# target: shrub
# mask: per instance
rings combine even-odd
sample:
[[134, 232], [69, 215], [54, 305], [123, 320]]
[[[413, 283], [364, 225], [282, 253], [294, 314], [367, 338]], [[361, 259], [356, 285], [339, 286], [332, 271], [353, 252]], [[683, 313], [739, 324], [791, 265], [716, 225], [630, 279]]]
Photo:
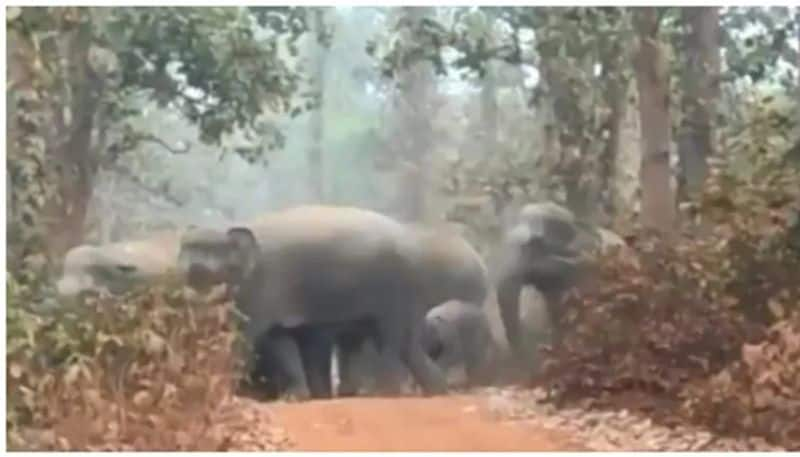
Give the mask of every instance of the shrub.
[[769, 329], [767, 337], [759, 343], [742, 345], [741, 358], [706, 381], [686, 389], [683, 407], [686, 414], [695, 421], [729, 433], [745, 433], [761, 435], [792, 450], [800, 450], [800, 360], [800, 314], [796, 313], [790, 318], [778, 321]]
[[758, 434], [780, 445], [797, 449], [800, 386], [797, 382], [800, 288], [796, 273], [800, 267], [796, 222], [791, 220], [800, 205], [800, 177], [795, 169], [760, 162], [751, 176], [743, 177], [729, 171], [714, 171], [702, 200], [694, 209], [692, 228], [669, 243], [644, 233], [629, 237], [637, 261], [614, 254], [600, 259], [596, 276], [567, 295], [561, 304], [560, 340], [546, 351], [541, 381], [559, 401], [590, 398], [608, 398], [612, 393], [644, 392], [660, 405], [672, 404], [671, 411], [683, 418], [710, 426], [721, 432]]
[[224, 446], [228, 437], [220, 425], [220, 416], [231, 399], [238, 366], [233, 353], [236, 335], [231, 317], [231, 303], [223, 300], [219, 292], [200, 297], [168, 280], [149, 289], [117, 297], [103, 296], [84, 299], [82, 303], [58, 308], [45, 313], [29, 311], [27, 304], [32, 289], [18, 287], [12, 279], [9, 284], [7, 367], [7, 430], [10, 450], [217, 450]]

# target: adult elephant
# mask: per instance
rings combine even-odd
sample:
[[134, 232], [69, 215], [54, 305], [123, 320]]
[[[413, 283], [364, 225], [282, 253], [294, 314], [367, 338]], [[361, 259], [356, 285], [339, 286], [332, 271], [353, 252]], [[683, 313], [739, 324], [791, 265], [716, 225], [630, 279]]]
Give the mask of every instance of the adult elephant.
[[424, 256], [417, 236], [410, 228], [387, 216], [360, 208], [312, 205], [292, 208], [266, 215], [253, 222], [250, 228], [237, 227], [215, 234], [190, 232], [182, 239], [178, 264], [192, 287], [202, 288], [217, 282], [226, 282], [232, 285], [237, 306], [249, 318], [244, 326], [244, 336], [251, 344], [277, 328], [295, 330], [312, 329], [310, 341], [298, 339], [300, 354], [305, 367], [322, 367], [307, 374], [310, 390], [325, 393], [330, 385], [331, 338], [353, 327], [372, 326], [382, 354], [400, 359], [426, 394], [444, 393], [447, 389], [443, 374], [424, 352], [420, 335], [426, 310], [426, 288], [416, 267]]
[[604, 250], [611, 246], [624, 246], [624, 241], [614, 233], [604, 229], [579, 224], [569, 210], [551, 202], [525, 204], [516, 215], [505, 234], [500, 265], [496, 278], [497, 299], [501, 317], [510, 348], [517, 357], [527, 357], [520, 317], [519, 299], [523, 286], [533, 286], [543, 297], [551, 323], [558, 323], [564, 310], [558, 305], [563, 293], [575, 284], [591, 265], [583, 255], [594, 249]]
[[[414, 270], [417, 274], [423, 306], [427, 312], [451, 300], [458, 301], [460, 307], [473, 309], [473, 313], [463, 312], [473, 317], [483, 313], [481, 308], [488, 294], [489, 282], [488, 271], [482, 258], [466, 239], [449, 226], [435, 226], [411, 225], [417, 255], [413, 259]], [[351, 395], [356, 393], [370, 375], [374, 377], [377, 391], [384, 393], [397, 393], [409, 375], [396, 360], [379, 356], [378, 351], [370, 345], [371, 341], [356, 327], [337, 340], [339, 347], [339, 395]], [[425, 328], [430, 328], [432, 321], [426, 317]], [[452, 347], [455, 341], [448, 341], [448, 348]], [[451, 314], [448, 319], [453, 320], [457, 317]]]
[[[126, 292], [137, 286], [146, 285], [163, 278], [176, 268], [181, 239], [187, 231], [203, 230], [191, 225], [185, 228], [158, 231], [141, 238], [97, 245], [83, 244], [70, 249], [65, 255], [62, 267], [62, 273], [56, 284], [58, 293], [65, 298], [87, 291], [103, 291], [117, 294]], [[251, 226], [260, 220], [260, 216], [235, 225]]]

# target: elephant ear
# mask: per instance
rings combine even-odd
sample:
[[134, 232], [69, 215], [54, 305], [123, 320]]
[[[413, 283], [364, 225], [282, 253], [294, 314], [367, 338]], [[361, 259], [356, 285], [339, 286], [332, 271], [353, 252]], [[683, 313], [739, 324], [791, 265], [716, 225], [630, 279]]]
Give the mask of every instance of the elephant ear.
[[260, 250], [258, 243], [254, 235], [250, 229], [243, 227], [234, 227], [228, 230], [227, 235], [230, 248], [230, 253], [229, 265], [237, 272], [240, 279], [245, 279], [254, 271]]

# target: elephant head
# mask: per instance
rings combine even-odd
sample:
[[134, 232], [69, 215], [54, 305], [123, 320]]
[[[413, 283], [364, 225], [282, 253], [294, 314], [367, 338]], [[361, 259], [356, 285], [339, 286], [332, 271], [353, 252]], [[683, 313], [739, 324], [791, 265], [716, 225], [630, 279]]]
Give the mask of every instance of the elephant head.
[[582, 262], [579, 254], [573, 247], [578, 231], [574, 216], [570, 211], [551, 202], [527, 204], [519, 212], [506, 234], [503, 247], [503, 259], [497, 280], [497, 295], [501, 316], [510, 346], [515, 353], [521, 356], [523, 350], [520, 325], [519, 298], [523, 285], [533, 285], [545, 296], [550, 317], [556, 320], [560, 314], [554, 308], [560, 294], [573, 284], [582, 270]]
[[210, 229], [192, 228], [185, 233], [181, 240], [178, 258], [178, 270], [185, 275], [188, 285], [197, 290], [204, 291], [217, 284], [226, 283], [236, 287], [251, 277], [256, 267], [260, 250], [258, 242], [250, 229], [242, 227], [234, 227], [224, 232]]
[[174, 266], [177, 253], [178, 237], [177, 232], [167, 231], [140, 240], [112, 243], [98, 246], [82, 245], [69, 250], [64, 259], [62, 274], [57, 283], [57, 289], [60, 295], [66, 297], [73, 296], [86, 291], [106, 291], [112, 293], [123, 293], [138, 285], [167, 275]]

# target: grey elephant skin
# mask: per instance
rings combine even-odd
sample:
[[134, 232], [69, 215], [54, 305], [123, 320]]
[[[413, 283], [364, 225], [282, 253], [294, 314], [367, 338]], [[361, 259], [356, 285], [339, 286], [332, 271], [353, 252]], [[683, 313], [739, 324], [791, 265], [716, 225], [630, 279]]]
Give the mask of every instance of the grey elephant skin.
[[525, 347], [524, 329], [520, 322], [520, 294], [524, 286], [533, 286], [543, 297], [551, 323], [559, 322], [563, 312], [559, 304], [562, 294], [576, 283], [582, 277], [590, 272], [591, 265], [584, 255], [592, 248], [606, 249], [611, 246], [624, 246], [624, 241], [611, 231], [594, 227], [581, 226], [570, 211], [552, 202], [540, 202], [524, 205], [506, 231], [502, 251], [502, 259], [495, 278], [498, 306], [510, 349], [518, 360], [531, 357], [530, 348]]
[[[489, 287], [489, 275], [484, 261], [475, 249], [451, 227], [414, 225], [412, 229], [420, 255], [414, 262], [423, 296], [424, 307], [428, 312], [423, 330], [429, 327], [431, 314], [439, 316], [440, 311], [432, 311], [447, 301], [458, 301], [467, 316], [478, 316], [483, 314], [482, 306], [487, 298]], [[375, 393], [395, 394], [404, 390], [408, 373], [397, 361], [381, 356], [368, 338], [354, 329], [345, 341], [339, 340], [339, 374], [341, 381], [338, 392], [342, 396], [351, 395], [359, 391], [368, 390], [366, 383], [372, 378]], [[475, 312], [466, 312], [467, 307]]]
[[494, 354], [488, 318], [482, 308], [457, 300], [450, 300], [428, 311], [426, 316], [423, 334], [424, 345], [427, 352], [445, 372], [450, 380], [453, 374], [460, 377], [455, 379], [453, 383], [465, 387], [471, 387], [489, 384], [492, 380], [488, 363]]
[[426, 310], [427, 290], [416, 267], [423, 257], [417, 237], [410, 228], [386, 216], [360, 208], [327, 206], [301, 206], [269, 214], [252, 223], [251, 228], [236, 227], [216, 236], [187, 234], [182, 241], [178, 264], [192, 286], [201, 288], [221, 279], [233, 286], [237, 305], [248, 319], [244, 329], [245, 338], [253, 344], [276, 329], [305, 332], [310, 338], [298, 338], [300, 355], [304, 366], [323, 368], [312, 372], [306, 372], [310, 389], [327, 395], [330, 378], [330, 362], [333, 340], [353, 328], [372, 328], [382, 353], [398, 359], [407, 367], [425, 394], [444, 393], [447, 389], [443, 375], [424, 352], [420, 335]]
[[86, 291], [105, 291], [113, 293], [121, 293], [164, 276], [175, 266], [181, 233], [174, 231], [163, 231], [144, 239], [112, 243], [98, 246], [88, 245], [81, 245], [69, 250], [65, 256], [62, 269], [62, 274], [56, 284], [58, 293], [63, 297], [70, 297]]

